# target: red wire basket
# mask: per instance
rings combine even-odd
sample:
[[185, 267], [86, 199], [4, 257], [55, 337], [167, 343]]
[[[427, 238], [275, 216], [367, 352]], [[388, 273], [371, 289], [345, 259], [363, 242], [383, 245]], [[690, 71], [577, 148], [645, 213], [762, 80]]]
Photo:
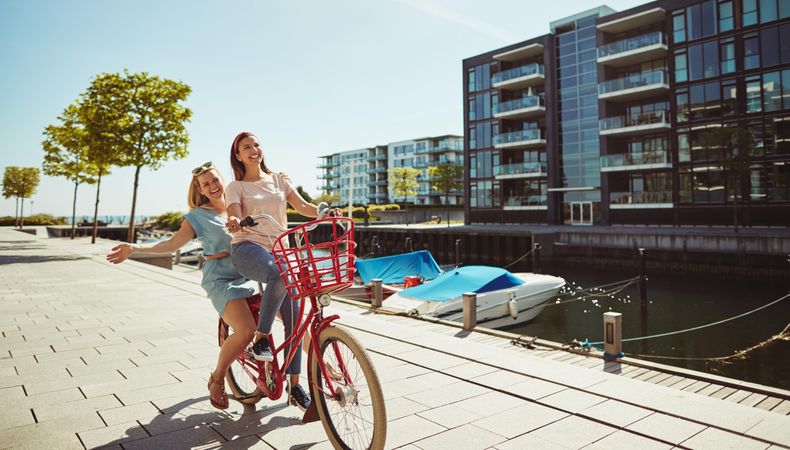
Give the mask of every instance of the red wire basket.
[[[356, 270], [354, 266], [355, 258], [354, 223], [352, 219], [343, 217], [331, 217], [306, 223], [287, 231], [278, 237], [272, 248], [272, 253], [279, 265], [281, 276], [292, 299], [297, 300], [302, 298], [335, 293], [346, 289], [354, 283], [354, 275]], [[291, 246], [292, 239], [297, 245]], [[308, 231], [317, 225], [313, 231]]]

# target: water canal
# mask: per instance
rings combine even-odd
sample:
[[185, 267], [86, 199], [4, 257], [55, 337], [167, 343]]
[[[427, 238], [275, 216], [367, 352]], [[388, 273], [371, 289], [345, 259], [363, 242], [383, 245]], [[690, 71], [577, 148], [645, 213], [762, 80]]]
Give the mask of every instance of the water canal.
[[[609, 310], [623, 313], [623, 337], [627, 338], [650, 335], [689, 328], [731, 317], [766, 304], [787, 294], [790, 286], [778, 283], [757, 282], [723, 278], [661, 273], [648, 276], [648, 313], [646, 323], [642, 323], [638, 288], [634, 284], [612, 298], [592, 299], [548, 306], [534, 321], [506, 330], [513, 332], [564, 343], [574, 339], [596, 341], [602, 341], [602, 314]], [[760, 342], [780, 332], [790, 321], [790, 298], [753, 314], [721, 325], [677, 335], [623, 344], [625, 354], [657, 355], [684, 358], [704, 358], [729, 355]], [[790, 341], [778, 341], [751, 352], [744, 360], [732, 360], [729, 364], [709, 364], [705, 361], [677, 359], [652, 359], [658, 362], [786, 389], [790, 389]], [[587, 288], [626, 279], [638, 275], [623, 270], [544, 263], [543, 273], [561, 276], [569, 282]]]

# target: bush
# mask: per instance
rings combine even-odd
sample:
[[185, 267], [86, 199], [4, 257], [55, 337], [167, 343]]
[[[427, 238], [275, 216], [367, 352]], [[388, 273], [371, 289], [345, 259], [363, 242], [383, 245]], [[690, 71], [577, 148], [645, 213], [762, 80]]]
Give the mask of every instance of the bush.
[[183, 218], [183, 213], [179, 212], [167, 212], [154, 218], [154, 224], [156, 228], [161, 229], [172, 231], [176, 231], [180, 228]]
[[290, 222], [307, 222], [313, 220], [313, 219], [302, 215], [295, 210], [291, 209], [287, 209], [286, 211], [287, 217], [287, 221]]
[[[64, 225], [68, 223], [67, 219], [64, 217], [57, 217], [47, 214], [35, 214], [35, 215], [24, 217], [24, 225], [36, 226], [51, 225]], [[15, 226], [15, 219], [11, 216], [6, 216], [4, 217], [0, 217], [0, 226]]]
[[383, 204], [381, 205], [370, 205], [369, 207], [369, 212], [385, 211], [400, 210], [400, 205], [396, 204]]

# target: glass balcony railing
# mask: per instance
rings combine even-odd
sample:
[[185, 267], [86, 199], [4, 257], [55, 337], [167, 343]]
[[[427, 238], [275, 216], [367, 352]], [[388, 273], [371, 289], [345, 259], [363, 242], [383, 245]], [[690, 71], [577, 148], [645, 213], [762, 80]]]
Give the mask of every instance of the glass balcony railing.
[[653, 164], [667, 164], [671, 163], [670, 154], [666, 151], [649, 151], [651, 152], [616, 154], [601, 156], [601, 169]]
[[614, 130], [638, 126], [654, 124], [670, 124], [668, 111], [655, 111], [652, 112], [628, 116], [618, 116], [601, 119], [599, 122], [599, 131], [605, 131]]
[[668, 84], [668, 77], [667, 72], [660, 70], [638, 73], [622, 78], [610, 80], [599, 83], [598, 88], [599, 95], [602, 95], [619, 91], [653, 85], [657, 85]]
[[494, 167], [494, 176], [505, 175], [545, 175], [547, 171], [546, 168], [546, 163], [540, 162], [521, 162], [523, 163], [507, 164]]
[[522, 109], [544, 107], [544, 98], [539, 96], [526, 96], [519, 99], [502, 102], [497, 104], [494, 109], [494, 114], [503, 113]]
[[615, 205], [642, 204], [661, 204], [672, 203], [672, 191], [638, 191], [636, 192], [614, 192], [610, 193], [610, 204]]
[[547, 195], [514, 196], [504, 197], [504, 206], [547, 206]]
[[318, 165], [319, 170], [320, 169], [326, 169], [338, 166], [340, 164], [334, 163], [330, 163], [324, 162]]
[[598, 47], [597, 52], [598, 59], [619, 54], [658, 44], [667, 44], [667, 39], [665, 34], [659, 31], [644, 35], [615, 42]]
[[325, 191], [331, 190], [338, 189], [340, 185], [336, 184], [325, 184], [321, 186], [320, 187], [321, 190], [327, 190]]
[[336, 172], [327, 172], [317, 176], [317, 179], [329, 179], [336, 178], [340, 176], [340, 174]]
[[494, 145], [501, 144], [510, 144], [520, 142], [537, 141], [546, 139], [541, 129], [529, 129], [527, 130], [522, 130], [514, 132], [501, 133], [495, 136], [493, 141]]
[[387, 158], [387, 154], [379, 154], [381, 155], [376, 155], [368, 158], [368, 161], [377, 161], [386, 160]]
[[369, 168], [368, 173], [383, 173], [387, 171], [387, 168], [385, 167], [380, 167], [376, 168], [370, 169]]
[[531, 75], [544, 75], [544, 67], [542, 64], [534, 63], [495, 73], [492, 78], [492, 84], [495, 84], [518, 78]]

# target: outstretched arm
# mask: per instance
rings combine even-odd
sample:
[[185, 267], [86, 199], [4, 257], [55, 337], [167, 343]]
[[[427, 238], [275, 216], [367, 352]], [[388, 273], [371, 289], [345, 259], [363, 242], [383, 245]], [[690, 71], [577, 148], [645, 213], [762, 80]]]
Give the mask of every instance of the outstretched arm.
[[161, 241], [150, 247], [143, 247], [139, 245], [120, 244], [112, 248], [112, 250], [106, 257], [109, 263], [118, 264], [124, 261], [130, 256], [135, 253], [170, 253], [180, 248], [195, 237], [195, 232], [188, 220], [184, 219], [178, 231], [169, 239]]

